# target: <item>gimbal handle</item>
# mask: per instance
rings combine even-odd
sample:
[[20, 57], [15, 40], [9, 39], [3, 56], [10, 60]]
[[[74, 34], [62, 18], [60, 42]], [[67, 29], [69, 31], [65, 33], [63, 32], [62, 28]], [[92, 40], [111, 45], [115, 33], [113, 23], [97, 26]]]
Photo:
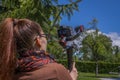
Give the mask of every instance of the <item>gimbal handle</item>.
[[67, 57], [68, 61], [67, 59], [68, 63], [68, 70], [71, 71], [72, 70], [73, 62], [73, 48], [71, 47], [70, 46], [67, 50]]

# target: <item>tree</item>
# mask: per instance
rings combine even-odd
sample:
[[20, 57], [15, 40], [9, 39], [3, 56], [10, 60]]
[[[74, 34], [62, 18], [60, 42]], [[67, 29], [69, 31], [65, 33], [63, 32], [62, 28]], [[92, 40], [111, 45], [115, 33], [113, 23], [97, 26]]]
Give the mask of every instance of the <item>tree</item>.
[[[2, 6], [6, 9], [2, 12], [0, 13], [2, 13], [0, 17], [0, 20], [4, 19], [6, 17], [21, 18], [28, 18], [35, 21], [39, 22], [44, 29], [44, 31], [48, 32], [51, 28], [49, 28], [54, 26], [53, 23], [54, 25], [56, 21], [57, 22], [59, 23], [59, 22], [62, 17], [62, 15], [63, 15], [67, 15], [68, 17], [72, 16], [74, 10], [77, 10], [78, 12], [78, 3], [82, 0], [77, 0], [74, 2], [70, 2], [70, 4], [63, 4], [65, 5], [58, 4], [58, 0], [37, 0], [39, 1], [33, 0], [2, 0]], [[52, 20], [50, 19], [53, 18]], [[59, 14], [63, 14], [61, 15]]]
[[112, 48], [113, 52], [112, 56], [110, 57], [112, 60], [112, 62], [118, 62], [119, 64], [120, 60], [120, 47], [116, 45], [115, 44]]
[[110, 38], [106, 36], [101, 33], [99, 33], [99, 31], [96, 26], [97, 21], [94, 19], [93, 20], [91, 25], [95, 28], [96, 28], [94, 31], [88, 34], [87, 35], [83, 40], [82, 43], [83, 47], [82, 45], [82, 51], [83, 51], [85, 56], [89, 56], [89, 57], [91, 60], [96, 62], [96, 71], [95, 69], [96, 73], [96, 77], [98, 74], [98, 61], [102, 60], [106, 60], [104, 59], [106, 58], [108, 54], [113, 54], [111, 53], [112, 51], [112, 42]]

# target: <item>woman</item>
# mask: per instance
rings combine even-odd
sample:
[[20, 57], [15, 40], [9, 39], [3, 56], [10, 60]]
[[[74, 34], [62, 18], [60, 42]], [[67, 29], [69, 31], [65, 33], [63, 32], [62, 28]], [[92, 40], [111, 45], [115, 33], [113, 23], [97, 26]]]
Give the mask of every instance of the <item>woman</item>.
[[69, 73], [69, 71], [64, 67], [60, 64], [56, 63], [53, 58], [50, 57], [46, 51], [47, 43], [46, 36], [45, 36], [43, 31], [40, 26], [36, 22], [26, 19], [17, 19], [7, 18], [1, 22], [0, 27], [0, 66], [0, 80], [76, 80], [77, 76], [77, 71], [75, 67], [75, 63], [73, 66], [73, 70]]

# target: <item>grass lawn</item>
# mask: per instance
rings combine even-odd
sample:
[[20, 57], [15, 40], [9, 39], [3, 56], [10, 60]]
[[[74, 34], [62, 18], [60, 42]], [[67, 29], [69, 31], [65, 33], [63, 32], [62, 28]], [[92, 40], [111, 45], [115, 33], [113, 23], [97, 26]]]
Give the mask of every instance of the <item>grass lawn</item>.
[[79, 75], [77, 80], [100, 80], [100, 78], [116, 78], [120, 77], [119, 75], [107, 74], [99, 74], [98, 77], [95, 77], [95, 73], [87, 73], [79, 72]]

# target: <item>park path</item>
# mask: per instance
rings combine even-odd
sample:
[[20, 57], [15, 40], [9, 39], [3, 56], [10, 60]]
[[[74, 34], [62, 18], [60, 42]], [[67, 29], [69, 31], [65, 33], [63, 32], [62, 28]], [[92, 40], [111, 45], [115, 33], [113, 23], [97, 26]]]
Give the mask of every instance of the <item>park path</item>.
[[99, 78], [102, 80], [120, 80], [120, 78]]

